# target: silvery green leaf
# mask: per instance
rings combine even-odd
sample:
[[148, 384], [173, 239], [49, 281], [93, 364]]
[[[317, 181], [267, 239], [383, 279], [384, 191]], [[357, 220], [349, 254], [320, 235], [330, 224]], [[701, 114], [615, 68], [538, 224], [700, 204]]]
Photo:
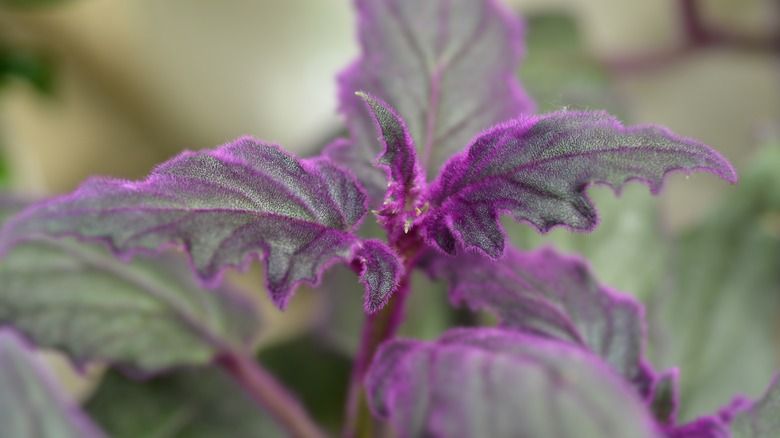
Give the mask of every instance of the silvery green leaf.
[[10, 329], [0, 327], [0, 437], [7, 438], [104, 438], [105, 436], [80, 409], [75, 401], [68, 398], [34, 356], [32, 348], [14, 332]]

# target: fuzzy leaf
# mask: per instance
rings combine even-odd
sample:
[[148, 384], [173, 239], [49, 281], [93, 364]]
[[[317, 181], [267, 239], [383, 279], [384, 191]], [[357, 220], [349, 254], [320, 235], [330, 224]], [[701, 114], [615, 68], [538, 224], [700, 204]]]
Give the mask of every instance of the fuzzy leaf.
[[498, 221], [499, 212], [508, 212], [518, 221], [527, 222], [543, 233], [560, 224], [580, 231], [590, 231], [597, 225], [597, 213], [586, 193], [587, 186], [596, 183], [610, 185], [617, 193], [628, 180], [637, 179], [646, 183], [654, 194], [660, 192], [665, 174], [675, 170], [690, 172], [699, 169], [711, 172], [732, 183], [736, 182], [736, 174], [727, 161], [707, 146], [694, 140], [677, 137], [664, 128], [649, 126], [625, 128], [614, 118], [602, 112], [571, 112], [563, 111], [540, 116], [526, 116], [492, 128], [477, 136], [466, 151], [455, 156], [446, 164], [424, 199], [430, 201], [432, 211], [423, 221], [429, 242], [450, 254], [455, 254], [458, 241], [467, 248], [478, 248], [495, 259], [503, 253], [505, 236]]
[[181, 370], [173, 374], [156, 377], [145, 381], [135, 381], [115, 371], [108, 371], [97, 391], [84, 406], [88, 413], [114, 438], [131, 438], [148, 437], [171, 438], [281, 438], [287, 436], [271, 417], [231, 379], [216, 368]]
[[[202, 152], [185, 152], [160, 166], [145, 180], [137, 182], [100, 178], [90, 179], [72, 194], [34, 205], [8, 224], [0, 240], [0, 249], [7, 250], [10, 245], [35, 235], [61, 236], [75, 235], [81, 238], [102, 240], [120, 254], [157, 250], [165, 244], [180, 244], [191, 256], [193, 267], [204, 281], [213, 285], [226, 266], [243, 267], [252, 254], [261, 254], [265, 262], [268, 290], [277, 306], [284, 308], [295, 286], [301, 282], [317, 284], [324, 268], [335, 260], [351, 261], [361, 242], [353, 233], [365, 213], [365, 196], [351, 174], [335, 166], [330, 160], [321, 158], [299, 160], [276, 145], [262, 143], [250, 138], [242, 138], [212, 151]], [[366, 292], [372, 298], [387, 292], [370, 290]]]
[[[138, 257], [130, 263], [124, 263], [114, 258], [104, 247], [68, 239], [54, 239], [39, 235], [15, 246], [0, 261], [0, 324], [11, 324], [39, 345], [63, 350], [78, 362], [104, 360], [143, 372], [154, 372], [178, 365], [208, 363], [215, 354], [227, 348], [242, 348], [247, 346], [259, 329], [258, 315], [250, 301], [231, 289], [221, 286], [213, 290], [205, 290], [196, 283], [183, 258], [169, 254], [153, 259]], [[0, 196], [0, 220], [7, 218], [10, 213], [23, 207], [24, 201]]]
[[640, 393], [647, 396], [655, 377], [643, 358], [644, 321], [641, 306], [631, 297], [618, 295], [598, 283], [580, 258], [563, 256], [548, 248], [535, 252], [526, 253], [510, 249], [502, 260], [494, 261], [479, 254], [468, 252], [455, 257], [447, 257], [431, 251], [426, 270], [434, 278], [443, 279], [449, 284], [451, 301], [456, 305], [466, 305], [475, 310], [484, 309], [499, 316], [501, 327], [566, 341], [586, 348], [603, 358], [622, 376], [637, 386]]
[[429, 175], [435, 175], [449, 156], [461, 150], [475, 133], [492, 125], [532, 110], [533, 106], [514, 76], [523, 52], [521, 44], [521, 26], [517, 18], [494, 0], [440, 0], [421, 2], [414, 0], [357, 0], [356, 5], [358, 13], [358, 36], [363, 54], [338, 77], [340, 112], [345, 116], [351, 135], [350, 142], [338, 142], [328, 149], [330, 156], [354, 171], [375, 202], [381, 200], [386, 188], [384, 174], [370, 165], [382, 150], [371, 119], [354, 96], [355, 91], [364, 90], [392, 105], [406, 119], [411, 137], [416, 141], [423, 170]]
[[775, 438], [780, 436], [780, 379], [776, 375], [763, 397], [748, 408], [737, 413], [730, 426], [733, 438]]
[[556, 341], [500, 329], [457, 329], [449, 332], [437, 341], [428, 343], [408, 340], [398, 340], [385, 343], [379, 350], [366, 380], [369, 402], [374, 414], [389, 420], [401, 437], [525, 437], [593, 438], [658, 437], [656, 427], [638, 397], [599, 359], [581, 349]]
[[425, 176], [419, 165], [414, 144], [402, 118], [386, 103], [368, 94], [358, 93], [360, 97], [364, 99], [367, 107], [374, 119], [384, 147], [382, 154], [378, 157], [377, 164], [386, 169], [388, 182], [388, 186], [383, 207], [383, 211], [393, 212], [398, 211], [404, 211], [407, 201], [414, 200], [425, 181]]
[[31, 348], [10, 329], [0, 327], [0, 436], [11, 438], [101, 438], [105, 436], [79, 408], [75, 402], [69, 399], [40, 365]]

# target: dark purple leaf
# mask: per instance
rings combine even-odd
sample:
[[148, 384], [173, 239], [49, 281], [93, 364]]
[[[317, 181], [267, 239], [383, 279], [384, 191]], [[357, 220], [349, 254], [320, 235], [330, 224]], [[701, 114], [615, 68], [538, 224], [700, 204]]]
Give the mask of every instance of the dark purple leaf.
[[360, 275], [360, 280], [368, 291], [372, 292], [365, 295], [364, 310], [368, 313], [373, 313], [382, 308], [398, 285], [405, 269], [396, 255], [385, 243], [375, 239], [364, 241], [360, 248], [356, 250], [356, 256], [362, 267]]
[[618, 193], [627, 181], [635, 179], [646, 183], [653, 194], [660, 192], [664, 177], [669, 171], [707, 170], [734, 184], [738, 178], [729, 163], [715, 151], [695, 140], [678, 137], [663, 128], [652, 126], [625, 128], [614, 118], [603, 112], [585, 112], [563, 111], [540, 116], [527, 116], [494, 127], [477, 136], [467, 150], [453, 157], [444, 167], [424, 198], [430, 202], [431, 210], [423, 222], [429, 242], [453, 255], [458, 242], [467, 248], [479, 248], [492, 258], [500, 257], [504, 248], [504, 233], [498, 221], [498, 215], [503, 212], [511, 213], [515, 220], [529, 223], [543, 233], [558, 225], [564, 225], [579, 231], [591, 231], [598, 222], [596, 210], [586, 193], [587, 186], [598, 183], [609, 185]]
[[643, 357], [644, 325], [642, 308], [633, 298], [616, 294], [598, 283], [580, 258], [560, 255], [550, 248], [528, 253], [510, 249], [502, 260], [496, 261], [475, 253], [467, 252], [455, 257], [448, 257], [430, 251], [424, 266], [431, 277], [444, 280], [449, 284], [451, 301], [456, 305], [465, 304], [471, 308], [488, 310], [498, 316], [502, 327], [566, 341], [587, 348], [605, 360], [622, 376], [637, 386], [643, 396], [648, 395], [654, 380], [653, 374]]
[[386, 103], [370, 95], [363, 93], [357, 94], [365, 100], [368, 109], [374, 118], [384, 150], [378, 158], [377, 164], [387, 170], [387, 189], [383, 205], [378, 213], [381, 218], [403, 214], [408, 204], [416, 199], [425, 181], [424, 173], [420, 169], [414, 144], [407, 130], [403, 119]]
[[351, 135], [351, 142], [338, 142], [329, 149], [329, 154], [338, 162], [353, 169], [375, 203], [381, 199], [385, 189], [384, 174], [370, 165], [382, 151], [382, 145], [377, 141], [372, 121], [353, 94], [357, 91], [366, 91], [392, 105], [406, 119], [411, 137], [416, 141], [423, 170], [434, 176], [449, 156], [461, 150], [475, 133], [492, 125], [532, 110], [533, 105], [521, 88], [515, 75], [523, 50], [521, 44], [522, 29], [518, 19], [494, 0], [434, 0], [422, 2], [415, 0], [357, 0], [358, 32], [362, 55], [339, 76], [340, 112], [345, 116]]
[[[276, 145], [262, 143], [247, 137], [206, 152], [185, 152], [160, 166], [145, 180], [137, 182], [100, 178], [90, 179], [72, 194], [35, 205], [10, 221], [2, 235], [0, 245], [4, 252], [16, 242], [38, 235], [59, 236], [70, 235], [106, 242], [118, 254], [157, 250], [167, 244], [179, 244], [190, 254], [194, 269], [207, 284], [215, 283], [226, 266], [244, 267], [252, 254], [260, 254], [265, 262], [268, 290], [277, 306], [284, 308], [295, 286], [302, 282], [316, 285], [324, 268], [335, 260], [351, 261], [360, 247], [363, 258], [377, 257], [386, 258], [392, 252], [385, 248], [375, 256], [365, 252], [381, 247], [379, 243], [365, 247], [353, 233], [366, 212], [364, 195], [353, 176], [324, 158], [300, 160]], [[368, 300], [382, 302], [388, 291], [367, 290]], [[366, 272], [364, 276], [387, 274]]]
[[658, 423], [662, 425], [672, 426], [676, 423], [679, 406], [679, 398], [678, 393], [679, 389], [679, 373], [677, 369], [673, 369], [662, 372], [658, 377], [653, 388], [653, 395], [650, 404], [651, 409]]
[[459, 329], [450, 331], [436, 342], [397, 340], [386, 343], [379, 350], [366, 380], [369, 403], [375, 415], [389, 420], [400, 437], [426, 437], [469, 438], [478, 437], [569, 438], [592, 438], [660, 437], [657, 428], [639, 398], [603, 361], [582, 349], [557, 341], [501, 329]]
[[106, 437], [80, 409], [74, 401], [68, 398], [55, 383], [50, 375], [41, 367], [30, 346], [15, 333], [8, 328], [0, 328], [0, 436], [11, 438], [101, 438]]

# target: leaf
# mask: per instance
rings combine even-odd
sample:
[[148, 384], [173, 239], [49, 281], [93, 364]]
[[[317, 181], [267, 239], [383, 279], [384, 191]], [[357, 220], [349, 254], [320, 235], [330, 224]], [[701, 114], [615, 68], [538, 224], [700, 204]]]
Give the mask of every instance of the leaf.
[[135, 438], [144, 437], [167, 438], [274, 438], [287, 436], [262, 408], [257, 404], [232, 380], [216, 368], [180, 370], [174, 374], [157, 377], [146, 381], [135, 381], [115, 371], [108, 371], [95, 394], [86, 403], [85, 410], [115, 438]]
[[640, 394], [648, 396], [655, 377], [643, 357], [644, 325], [642, 308], [633, 298], [619, 295], [598, 284], [585, 263], [580, 258], [563, 256], [548, 248], [530, 253], [524, 253], [511, 248], [499, 262], [474, 253], [465, 253], [456, 257], [447, 257], [431, 251], [425, 269], [433, 278], [445, 280], [449, 285], [450, 300], [456, 305], [465, 305], [475, 310], [487, 310], [499, 317], [501, 327], [565, 341], [588, 349], [608, 362], [615, 371], [637, 387]]
[[748, 408], [737, 412], [730, 426], [733, 438], [775, 438], [780, 436], [780, 380], [776, 375], [763, 397]]
[[[597, 278], [619, 291], [633, 296], [652, 309], [656, 296], [668, 286], [669, 261], [671, 257], [670, 237], [664, 232], [659, 202], [640, 184], [626, 185], [620, 197], [615, 197], [611, 189], [601, 186], [591, 187], [587, 192], [599, 208], [600, 221], [597, 229], [588, 234], [573, 233], [562, 227], [554, 228], [547, 234], [540, 234], [530, 227], [514, 223], [508, 217], [502, 218], [502, 223], [513, 244], [520, 248], [529, 250], [551, 245], [561, 252], [578, 254], [586, 260]], [[650, 330], [648, 334], [651, 339], [656, 330], [654, 322], [648, 321]]]
[[[54, 67], [52, 62], [45, 54], [11, 49], [0, 45], [0, 90], [10, 78], [18, 78], [26, 81], [38, 91], [44, 94], [51, 95], [54, 90]], [[37, 1], [35, 0], [0, 0], [0, 5], [5, 3], [11, 6], [31, 6]], [[63, 0], [37, 0], [39, 2], [57, 2]]]
[[[218, 353], [230, 348], [246, 348], [258, 331], [258, 314], [248, 299], [224, 286], [211, 290], [204, 289], [197, 284], [183, 259], [170, 254], [152, 259], [137, 256], [131, 263], [124, 263], [114, 258], [105, 248], [68, 239], [57, 240], [46, 237], [35, 237], [14, 247], [0, 262], [0, 324], [11, 324], [39, 345], [63, 350], [78, 362], [101, 360], [143, 372], [157, 372], [175, 366], [207, 363]], [[21, 201], [0, 196], [0, 219], [15, 208], [21, 208]]]
[[[330, 160], [321, 158], [299, 160], [279, 147], [245, 137], [208, 152], [185, 152], [160, 166], [145, 180], [136, 182], [99, 178], [89, 180], [71, 194], [35, 205], [10, 222], [0, 237], [0, 248], [6, 250], [13, 244], [36, 235], [58, 236], [75, 235], [84, 239], [104, 241], [119, 255], [153, 251], [172, 243], [183, 247], [191, 257], [194, 269], [207, 284], [215, 284], [226, 266], [243, 267], [251, 255], [261, 254], [266, 268], [267, 288], [277, 307], [285, 308], [295, 286], [302, 282], [314, 285], [319, 281], [322, 269], [337, 260], [349, 262], [355, 257], [384, 259], [393, 253], [384, 247], [380, 254], [367, 254], [381, 244], [364, 245], [353, 233], [365, 213], [365, 196], [350, 173], [335, 166]], [[367, 301], [384, 302], [376, 297], [388, 294], [386, 290], [367, 290]], [[397, 260], [387, 260], [383, 265], [401, 265]], [[366, 271], [363, 276], [385, 275]]]
[[521, 40], [522, 28], [516, 17], [493, 0], [438, 0], [421, 3], [415, 0], [357, 0], [356, 5], [358, 13], [358, 37], [362, 51], [361, 56], [338, 77], [340, 109], [346, 119], [351, 135], [350, 141], [339, 141], [328, 149], [329, 155], [355, 172], [375, 203], [382, 199], [386, 185], [383, 173], [370, 165], [381, 152], [381, 144], [377, 142], [372, 121], [352, 93], [363, 90], [385, 101], [406, 119], [411, 136], [417, 145], [423, 171], [434, 176], [449, 156], [461, 150], [475, 133], [496, 123], [532, 111], [533, 106], [514, 76], [522, 54]]
[[744, 172], [739, 187], [708, 215], [705, 221], [681, 235], [667, 269], [671, 280], [649, 315], [659, 333], [650, 351], [651, 361], [661, 367], [680, 367], [680, 417], [684, 421], [715, 411], [728, 402], [735, 393], [743, 393], [755, 399], [765, 390], [766, 383], [780, 366], [780, 349], [777, 341], [778, 313], [780, 306], [780, 170], [780, 145], [771, 145], [762, 150]]
[[676, 422], [677, 412], [679, 408], [678, 382], [679, 378], [679, 373], [677, 369], [672, 369], [666, 371], [659, 375], [654, 388], [652, 400], [650, 402], [650, 407], [658, 423], [662, 425], [674, 425]]
[[30, 346], [11, 330], [6, 328], [0, 328], [0, 435], [4, 437], [23, 438], [101, 438], [105, 436], [79, 408], [73, 400], [68, 399], [61, 389], [55, 385], [51, 376], [41, 367]]
[[638, 397], [599, 359], [583, 350], [561, 342], [500, 329], [457, 329], [449, 332], [437, 341], [428, 343], [406, 340], [396, 340], [383, 344], [375, 358], [366, 381], [370, 407], [378, 417], [389, 420], [401, 437], [520, 437], [597, 438], [658, 437], [655, 426]]
[[627, 181], [637, 179], [646, 183], [654, 195], [659, 192], [666, 174], [674, 170], [689, 172], [699, 169], [711, 172], [732, 183], [736, 182], [736, 174], [727, 161], [707, 146], [694, 140], [677, 137], [664, 128], [649, 126], [625, 128], [614, 118], [602, 112], [586, 112], [562, 111], [541, 116], [526, 116], [494, 127], [477, 136], [466, 151], [455, 156], [449, 161], [423, 198], [430, 202], [431, 210], [421, 223], [431, 244], [450, 254], [457, 253], [456, 242], [470, 249], [479, 249], [492, 258], [499, 258], [503, 252], [505, 236], [498, 221], [499, 212], [508, 212], [518, 221], [527, 222], [541, 232], [546, 232], [556, 225], [564, 225], [578, 231], [591, 231], [598, 222], [596, 210], [585, 191], [589, 185], [596, 183], [609, 185], [618, 193]]
[[344, 407], [347, 401], [347, 388], [349, 384], [352, 362], [351, 358], [324, 345], [321, 341], [312, 334], [263, 349], [258, 356], [259, 360], [267, 370], [298, 398], [317, 423], [330, 428], [334, 433], [341, 428], [344, 418]]
[[368, 109], [375, 121], [381, 140], [384, 145], [384, 150], [377, 160], [377, 164], [387, 171], [388, 187], [383, 205], [379, 213], [380, 218], [387, 216], [392, 216], [405, 211], [407, 205], [415, 200], [425, 182], [425, 176], [419, 165], [414, 144], [406, 128], [405, 123], [388, 104], [368, 94], [360, 92], [358, 94], [366, 103]]

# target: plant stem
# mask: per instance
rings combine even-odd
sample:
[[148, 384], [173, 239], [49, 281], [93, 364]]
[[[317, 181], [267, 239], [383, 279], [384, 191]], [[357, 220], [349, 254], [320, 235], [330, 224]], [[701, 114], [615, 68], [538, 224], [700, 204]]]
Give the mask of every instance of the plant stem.
[[326, 438], [325, 434], [309, 416], [305, 410], [293, 396], [267, 371], [245, 354], [235, 351], [227, 351], [217, 358], [217, 363], [224, 369], [259, 403], [274, 417], [281, 426], [289, 432], [291, 437], [300, 438]]
[[403, 311], [406, 298], [409, 292], [409, 282], [411, 274], [408, 269], [397, 289], [386, 305], [379, 311], [366, 317], [361, 336], [361, 340], [357, 355], [355, 359], [351, 381], [348, 393], [346, 426], [344, 434], [345, 438], [372, 438], [379, 435], [379, 424], [368, 409], [367, 398], [363, 383], [376, 351], [381, 343], [394, 337], [403, 318]]

